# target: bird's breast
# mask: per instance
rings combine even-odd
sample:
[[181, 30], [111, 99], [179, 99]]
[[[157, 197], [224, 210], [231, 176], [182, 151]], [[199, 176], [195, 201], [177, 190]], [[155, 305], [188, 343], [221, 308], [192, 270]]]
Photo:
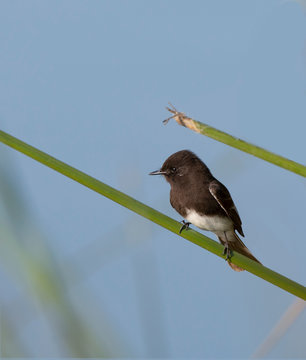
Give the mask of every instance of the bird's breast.
[[211, 232], [220, 231], [225, 231], [232, 230], [233, 228], [233, 223], [230, 218], [226, 216], [214, 215], [207, 215], [198, 213], [194, 210], [187, 209], [185, 217], [187, 221], [200, 228], [204, 230], [213, 231]]

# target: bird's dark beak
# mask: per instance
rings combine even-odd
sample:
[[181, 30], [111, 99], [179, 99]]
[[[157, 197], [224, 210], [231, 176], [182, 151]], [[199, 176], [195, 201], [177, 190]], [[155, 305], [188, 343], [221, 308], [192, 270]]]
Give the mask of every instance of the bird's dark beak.
[[149, 175], [164, 175], [167, 173], [165, 171], [157, 170], [156, 171], [150, 172]]

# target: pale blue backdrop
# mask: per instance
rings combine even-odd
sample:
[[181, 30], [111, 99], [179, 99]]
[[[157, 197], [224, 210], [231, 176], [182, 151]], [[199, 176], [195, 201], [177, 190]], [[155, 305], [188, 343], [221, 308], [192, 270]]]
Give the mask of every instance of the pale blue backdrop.
[[[178, 126], [173, 120], [165, 127], [161, 121], [170, 115], [164, 109], [169, 101], [192, 117], [299, 162], [305, 163], [306, 101], [306, 19], [302, 2], [274, 0], [264, 1], [173, 1], [68, 1], [1, 0], [0, 5], [0, 120], [2, 129], [180, 221], [181, 217], [169, 205], [169, 186], [163, 179], [148, 176], [149, 172], [157, 169], [170, 154], [181, 149], [191, 149], [204, 160], [217, 178], [229, 188], [242, 218], [246, 244], [265, 265], [301, 283], [305, 283], [305, 234], [306, 186], [303, 178]], [[250, 357], [294, 299], [291, 295], [248, 273], [235, 273], [219, 258], [22, 155], [1, 145], [2, 156], [6, 157], [28, 216], [45, 238], [51, 257], [55, 258], [65, 280], [71, 303], [87, 319], [97, 338], [103, 340], [107, 324], [116, 329], [112, 337], [118, 340], [122, 357], [229, 358]], [[35, 306], [24, 321], [14, 320], [24, 351], [23, 356], [65, 356], [72, 355], [44, 317], [49, 308], [23, 304], [18, 288], [23, 282], [22, 274], [17, 283], [10, 279], [9, 267], [1, 266], [2, 300], [8, 315]], [[306, 357], [305, 334], [305, 313], [294, 324], [268, 356], [277, 357]], [[117, 356], [114, 340], [109, 346], [108, 356]], [[78, 273], [70, 274], [65, 267], [72, 262]], [[105, 315], [105, 322], [95, 320], [101, 310]]]

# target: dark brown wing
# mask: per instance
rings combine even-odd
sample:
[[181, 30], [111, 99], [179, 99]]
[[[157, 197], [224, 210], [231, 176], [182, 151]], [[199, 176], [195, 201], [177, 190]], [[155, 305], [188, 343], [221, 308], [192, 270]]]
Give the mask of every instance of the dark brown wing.
[[238, 231], [240, 235], [244, 236], [244, 234], [242, 228], [242, 223], [240, 217], [229, 192], [225, 186], [218, 181], [217, 180], [213, 180], [209, 185], [209, 190], [212, 195], [216, 200], [221, 207], [225, 212], [229, 218], [233, 221], [234, 225], [234, 228]]

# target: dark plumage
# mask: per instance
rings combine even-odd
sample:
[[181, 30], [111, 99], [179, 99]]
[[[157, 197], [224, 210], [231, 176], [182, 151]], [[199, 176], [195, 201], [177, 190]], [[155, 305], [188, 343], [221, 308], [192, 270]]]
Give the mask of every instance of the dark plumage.
[[[244, 236], [240, 217], [229, 192], [225, 186], [216, 179], [213, 176], [208, 168], [195, 154], [188, 150], [183, 150], [173, 154], [165, 161], [160, 170], [150, 173], [152, 175], [163, 175], [171, 185], [170, 198], [170, 202], [173, 207], [182, 216], [189, 222], [202, 229], [214, 232], [218, 237], [220, 242], [225, 246], [225, 252], [229, 260], [231, 250], [236, 251], [258, 262], [259, 262], [251, 253], [239, 238], [235, 230], [242, 236]], [[230, 262], [228, 263], [234, 270], [239, 271], [244, 270]]]

